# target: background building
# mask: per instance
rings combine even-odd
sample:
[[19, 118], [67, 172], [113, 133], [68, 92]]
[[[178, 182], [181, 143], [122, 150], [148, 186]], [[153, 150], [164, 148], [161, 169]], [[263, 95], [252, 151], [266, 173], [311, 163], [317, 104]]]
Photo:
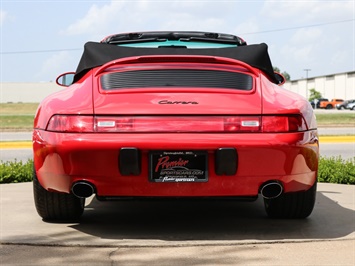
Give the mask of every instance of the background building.
[[29, 103], [37, 103], [41, 102], [44, 98], [50, 94], [60, 90], [65, 89], [65, 87], [58, 86], [55, 82], [50, 82], [28, 83], [22, 83], [11, 82], [7, 83], [0, 83], [0, 103], [16, 103], [20, 102]]
[[330, 99], [337, 98], [346, 100], [351, 99], [355, 99], [355, 70], [350, 72], [340, 73], [331, 75], [314, 77], [296, 80], [292, 80], [288, 82], [286, 82], [283, 86], [287, 89], [302, 95], [307, 98], [309, 98], [309, 90], [313, 88], [322, 94], [322, 97]]

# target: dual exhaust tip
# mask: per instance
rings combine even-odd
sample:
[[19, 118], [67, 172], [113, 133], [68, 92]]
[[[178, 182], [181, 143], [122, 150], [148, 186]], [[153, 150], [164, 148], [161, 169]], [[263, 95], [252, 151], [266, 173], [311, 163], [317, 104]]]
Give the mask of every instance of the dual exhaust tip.
[[[271, 199], [279, 197], [283, 192], [283, 188], [282, 184], [276, 181], [272, 181], [265, 184], [261, 187], [260, 193], [264, 199]], [[94, 186], [87, 182], [81, 181], [80, 182], [76, 182], [72, 187], [72, 192], [76, 197], [83, 198], [87, 198], [91, 196], [95, 193], [95, 189]]]
[[72, 192], [76, 197], [81, 198], [87, 198], [91, 196], [95, 193], [95, 189], [94, 186], [87, 182], [81, 181], [73, 184], [72, 188]]
[[276, 181], [272, 181], [265, 184], [261, 187], [260, 193], [264, 199], [273, 199], [279, 197], [283, 192], [283, 188], [282, 184]]

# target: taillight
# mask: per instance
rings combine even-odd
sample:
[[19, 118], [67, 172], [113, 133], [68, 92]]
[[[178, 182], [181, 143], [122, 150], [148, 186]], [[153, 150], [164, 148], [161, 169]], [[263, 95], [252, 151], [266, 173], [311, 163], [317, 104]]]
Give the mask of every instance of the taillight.
[[178, 132], [255, 132], [260, 131], [260, 117], [240, 116], [146, 116], [130, 117], [132, 116], [124, 117], [103, 117], [97, 116], [95, 119], [95, 127], [97, 132]]
[[47, 130], [49, 131], [62, 132], [76, 132], [80, 133], [87, 132], [93, 132], [94, 127], [93, 118], [92, 116], [70, 115], [54, 115], [50, 120], [47, 126]]
[[108, 133], [157, 133], [189, 132], [204, 133], [255, 133], [259, 132], [274, 133], [306, 131], [307, 127], [303, 118], [301, 115], [263, 116], [96, 116], [74, 115], [55, 115], [50, 120], [47, 127], [48, 131], [60, 132], [87, 133], [91, 132]]
[[283, 116], [263, 116], [262, 119], [262, 132], [293, 132], [306, 131], [307, 127], [303, 118], [301, 115], [285, 115]]
[[260, 130], [261, 123], [260, 119], [261, 120], [259, 116], [236, 116], [234, 117], [226, 117], [224, 120], [224, 131], [229, 132], [259, 132]]

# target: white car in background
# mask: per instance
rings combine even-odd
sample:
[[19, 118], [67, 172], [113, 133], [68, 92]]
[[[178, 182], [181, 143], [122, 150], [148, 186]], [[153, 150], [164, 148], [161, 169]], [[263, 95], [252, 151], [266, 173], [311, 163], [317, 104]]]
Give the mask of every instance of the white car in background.
[[352, 102], [347, 104], [346, 109], [355, 110], [355, 102]]
[[349, 104], [354, 103], [355, 103], [355, 99], [351, 99], [353, 100], [346, 100], [343, 102], [336, 105], [336, 108], [339, 110], [349, 109], [348, 106]]

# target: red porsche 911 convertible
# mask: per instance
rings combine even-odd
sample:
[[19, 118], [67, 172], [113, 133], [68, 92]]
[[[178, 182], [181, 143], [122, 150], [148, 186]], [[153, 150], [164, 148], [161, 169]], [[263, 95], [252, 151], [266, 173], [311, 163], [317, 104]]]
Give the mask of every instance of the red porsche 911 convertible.
[[319, 151], [317, 127], [312, 107], [306, 99], [281, 87], [284, 80], [280, 74], [274, 73], [268, 53], [266, 44], [247, 45], [243, 39], [229, 34], [184, 31], [180, 32], [146, 32], [111, 35], [100, 42], [86, 42], [84, 51], [75, 73], [65, 73], [58, 77], [57, 83], [68, 87], [44, 99], [38, 108], [34, 122], [33, 141], [34, 163], [34, 198], [37, 211], [44, 220], [60, 221], [76, 220], [83, 214], [85, 199], [95, 194], [97, 200], [114, 200], [132, 198], [203, 198], [256, 200], [259, 194], [263, 197], [267, 216], [274, 218], [304, 218], [310, 215], [315, 204]]

